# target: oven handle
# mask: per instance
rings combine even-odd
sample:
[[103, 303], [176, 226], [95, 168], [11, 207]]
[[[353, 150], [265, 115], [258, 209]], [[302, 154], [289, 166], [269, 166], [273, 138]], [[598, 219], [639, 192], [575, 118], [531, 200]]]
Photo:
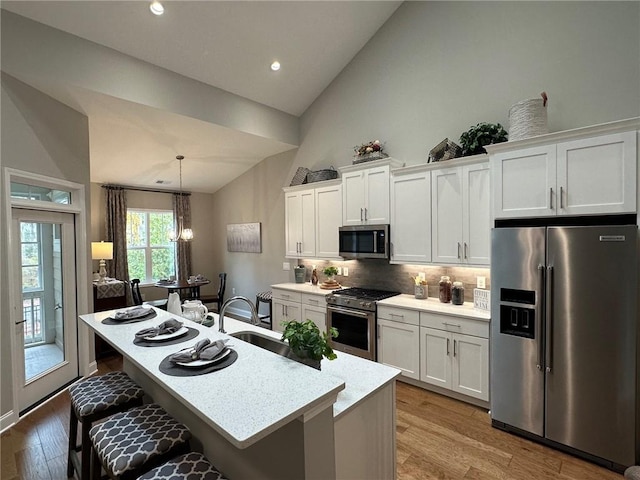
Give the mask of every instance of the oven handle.
[[372, 312], [365, 312], [357, 310], [346, 309], [338, 308], [333, 306], [329, 306], [326, 311], [330, 311], [349, 315], [358, 316], [364, 318], [368, 318]]

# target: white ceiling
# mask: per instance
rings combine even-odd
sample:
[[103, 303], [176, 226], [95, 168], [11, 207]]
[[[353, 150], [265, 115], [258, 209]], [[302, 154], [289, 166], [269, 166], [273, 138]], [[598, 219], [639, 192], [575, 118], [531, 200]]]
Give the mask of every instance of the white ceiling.
[[[208, 84], [297, 116], [302, 114], [394, 12], [401, 1], [184, 1], [164, 1], [165, 13], [162, 17], [151, 14], [146, 1], [2, 1], [2, 8]], [[184, 154], [183, 181], [185, 189], [202, 192], [213, 192], [268, 156], [290, 149], [290, 145], [230, 130], [212, 124], [86, 91], [71, 93], [74, 102], [70, 102], [68, 97], [59, 99], [80, 109], [89, 116], [92, 181], [158, 187], [155, 183], [157, 179], [175, 180], [168, 188], [177, 189], [177, 169], [176, 154]], [[272, 72], [268, 66], [276, 59], [283, 65], [279, 72]], [[40, 86], [54, 97], [59, 88]]]

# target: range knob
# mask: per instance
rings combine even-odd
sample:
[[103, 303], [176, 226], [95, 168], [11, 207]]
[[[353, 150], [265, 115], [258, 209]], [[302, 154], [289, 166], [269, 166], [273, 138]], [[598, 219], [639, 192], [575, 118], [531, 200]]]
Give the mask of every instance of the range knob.
[[360, 302], [360, 306], [366, 308], [372, 307], [371, 306], [371, 302], [367, 302], [364, 301]]

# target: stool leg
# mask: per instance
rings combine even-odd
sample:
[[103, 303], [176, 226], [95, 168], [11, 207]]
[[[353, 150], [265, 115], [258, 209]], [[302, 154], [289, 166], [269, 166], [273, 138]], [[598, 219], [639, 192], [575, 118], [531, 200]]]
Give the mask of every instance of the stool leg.
[[271, 330], [273, 330], [273, 326], [272, 311], [272, 302], [271, 299], [268, 303], [269, 313], [269, 325]]
[[93, 422], [86, 421], [82, 423], [82, 434], [81, 457], [81, 468], [82, 472], [81, 476], [81, 480], [89, 480], [90, 476], [91, 452], [91, 443], [89, 433]]
[[76, 448], [77, 434], [78, 420], [73, 406], [71, 406], [70, 409], [69, 442], [68, 450], [67, 469], [67, 477], [72, 477], [74, 472], [74, 468], [72, 458], [72, 453]]
[[89, 448], [90, 452], [90, 480], [100, 480], [101, 474], [101, 465], [97, 451], [91, 443]]

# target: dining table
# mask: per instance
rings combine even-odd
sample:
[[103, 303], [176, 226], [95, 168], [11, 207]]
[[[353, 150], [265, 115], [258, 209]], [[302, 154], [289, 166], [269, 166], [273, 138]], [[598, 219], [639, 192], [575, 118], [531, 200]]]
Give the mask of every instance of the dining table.
[[168, 293], [172, 293], [177, 292], [179, 295], [181, 300], [191, 300], [200, 298], [200, 287], [209, 284], [211, 280], [205, 279], [193, 281], [183, 280], [176, 280], [172, 282], [167, 282], [159, 281], [155, 283], [156, 287], [168, 289]]

